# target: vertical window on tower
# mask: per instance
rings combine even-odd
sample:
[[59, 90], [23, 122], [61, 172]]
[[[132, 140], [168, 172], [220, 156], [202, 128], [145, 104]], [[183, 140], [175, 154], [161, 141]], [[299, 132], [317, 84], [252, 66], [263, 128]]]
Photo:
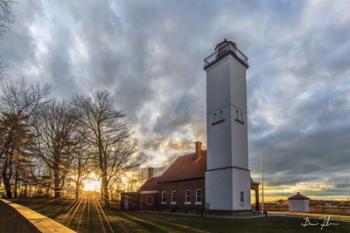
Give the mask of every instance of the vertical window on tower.
[[212, 117], [212, 121], [211, 125], [219, 124], [220, 123], [225, 121], [224, 116], [223, 110], [219, 110], [221, 111], [217, 111], [213, 113]]
[[242, 190], [240, 193], [240, 201], [243, 202], [244, 202], [244, 192]]
[[243, 125], [244, 125], [244, 121], [243, 112], [241, 110], [237, 109], [236, 110], [236, 116], [235, 121]]

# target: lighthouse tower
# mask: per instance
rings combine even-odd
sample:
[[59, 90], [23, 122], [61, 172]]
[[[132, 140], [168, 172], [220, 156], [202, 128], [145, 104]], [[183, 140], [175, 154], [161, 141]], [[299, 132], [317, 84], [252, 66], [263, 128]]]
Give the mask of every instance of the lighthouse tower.
[[239, 50], [234, 42], [225, 39], [215, 47], [215, 52], [204, 60], [204, 68], [207, 74], [207, 170], [205, 176], [206, 209], [210, 211], [246, 211], [251, 209], [250, 198], [250, 171], [248, 167], [247, 111], [246, 82], [246, 71], [248, 68], [248, 58]]

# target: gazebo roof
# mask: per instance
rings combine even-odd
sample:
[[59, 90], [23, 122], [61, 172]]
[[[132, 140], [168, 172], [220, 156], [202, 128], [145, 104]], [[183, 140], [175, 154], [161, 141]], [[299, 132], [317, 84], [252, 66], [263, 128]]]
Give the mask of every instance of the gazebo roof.
[[288, 200], [309, 200], [309, 198], [303, 195], [301, 195], [298, 191], [297, 194], [293, 195], [288, 198]]

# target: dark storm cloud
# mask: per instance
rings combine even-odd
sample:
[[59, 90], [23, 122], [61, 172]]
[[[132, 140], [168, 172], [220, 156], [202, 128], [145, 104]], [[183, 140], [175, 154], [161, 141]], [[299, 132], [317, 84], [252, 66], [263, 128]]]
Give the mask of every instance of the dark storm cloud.
[[350, 150], [348, 145], [350, 136], [350, 60], [348, 56], [350, 49], [350, 33], [348, 29], [350, 22], [345, 1], [338, 1], [331, 4], [324, 1], [203, 1], [62, 1], [26, 1], [17, 2], [14, 7], [15, 22], [11, 27], [11, 31], [1, 40], [0, 49], [1, 55], [7, 67], [6, 72], [11, 79], [24, 76], [27, 80], [51, 83], [53, 94], [59, 98], [68, 98], [77, 92], [86, 94], [97, 89], [107, 89], [112, 93], [118, 106], [126, 111], [129, 125], [138, 137], [145, 158], [167, 162], [165, 157], [193, 149], [193, 141], [205, 139], [205, 73], [202, 68], [204, 58], [212, 52], [216, 43], [227, 37], [237, 42], [240, 49], [247, 54], [250, 60], [250, 68], [247, 73], [248, 91], [250, 164], [252, 171], [259, 171], [259, 153], [264, 152], [267, 182], [273, 185], [295, 185], [304, 182], [334, 183], [328, 193], [344, 195], [349, 177], [348, 169]]

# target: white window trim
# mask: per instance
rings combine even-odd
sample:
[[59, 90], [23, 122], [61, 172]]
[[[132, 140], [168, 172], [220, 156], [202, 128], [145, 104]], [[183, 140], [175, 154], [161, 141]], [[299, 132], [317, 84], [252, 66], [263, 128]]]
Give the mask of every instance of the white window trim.
[[162, 205], [167, 204], [167, 202], [162, 201], [161, 203]]
[[165, 194], [166, 196], [166, 191], [162, 191], [161, 194], [161, 204], [166, 204], [167, 202], [166, 198], [165, 196], [165, 201], [163, 201], [164, 197]]
[[187, 205], [191, 204], [191, 201], [188, 201], [187, 200], [187, 193], [189, 190], [190, 194], [189, 197], [190, 195], [190, 200], [191, 200], [191, 191], [192, 190], [188, 189], [186, 190], [185, 191], [185, 200], [184, 204]]
[[202, 202], [195, 202], [195, 205], [202, 205]]
[[[170, 200], [171, 198], [170, 202], [171, 200], [171, 204], [174, 204], [172, 203], [176, 204], [176, 192], [174, 189], [172, 192], [171, 190], [171, 195]], [[175, 193], [175, 201], [173, 201], [173, 195], [174, 197], [173, 193]]]
[[199, 199], [197, 199], [198, 195], [197, 196], [197, 191], [201, 191], [201, 200], [203, 199], [203, 193], [202, 189], [198, 188], [200, 189], [196, 189], [195, 192], [196, 196], [195, 194], [195, 203], [199, 203], [202, 204], [202, 201], [196, 201]]
[[172, 205], [176, 205], [176, 201], [174, 202], [175, 201], [171, 201], [170, 204]]

